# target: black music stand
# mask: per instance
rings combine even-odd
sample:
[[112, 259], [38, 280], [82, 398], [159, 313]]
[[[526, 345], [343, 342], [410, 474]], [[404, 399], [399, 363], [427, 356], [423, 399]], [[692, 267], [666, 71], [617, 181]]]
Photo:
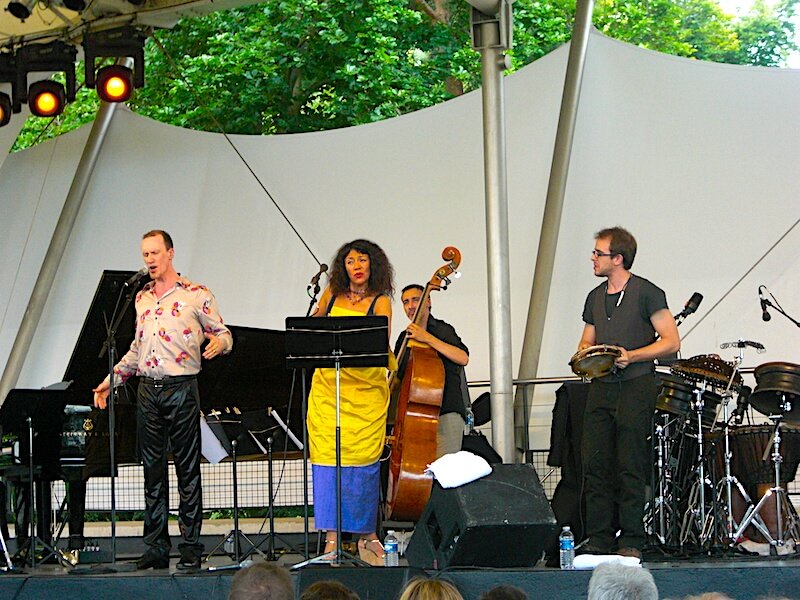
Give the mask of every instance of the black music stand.
[[336, 372], [336, 413], [335, 428], [336, 480], [336, 524], [337, 542], [335, 551], [296, 564], [291, 569], [298, 569], [310, 564], [325, 563], [339, 565], [346, 561], [359, 565], [367, 564], [352, 556], [342, 552], [341, 464], [340, 377], [341, 368], [384, 367], [388, 366], [388, 318], [384, 316], [364, 316], [360, 317], [287, 317], [286, 322], [286, 354], [287, 368], [334, 368]]
[[210, 567], [208, 571], [228, 570], [242, 568], [245, 564], [241, 549], [242, 539], [251, 547], [246, 556], [257, 551], [263, 558], [268, 559], [257, 547], [249, 537], [242, 532], [239, 526], [238, 479], [238, 455], [242, 451], [246, 454], [254, 454], [259, 452], [242, 421], [241, 413], [210, 413], [206, 418], [211, 430], [231, 457], [232, 465], [234, 528], [224, 536], [218, 544], [209, 552], [204, 560], [208, 561], [211, 556], [220, 548], [225, 548], [228, 544], [232, 545], [233, 564], [217, 567]]
[[[261, 545], [268, 541], [266, 560], [275, 562], [278, 558], [275, 549], [275, 539], [280, 538], [287, 547], [292, 548], [291, 544], [275, 532], [273, 466], [273, 449], [276, 444], [287, 448], [290, 439], [298, 450], [304, 450], [304, 445], [292, 432], [277, 412], [271, 407], [267, 407], [266, 411], [256, 411], [243, 414], [242, 421], [254, 443], [258, 446], [260, 453], [267, 456], [268, 470], [267, 480], [269, 533], [256, 546], [246, 553], [243, 558], [247, 559], [253, 552], [260, 552]], [[275, 422], [273, 426], [269, 421]]]
[[[32, 568], [36, 567], [36, 557], [37, 545], [45, 552], [39, 562], [44, 562], [54, 555], [63, 566], [72, 566], [57, 549], [37, 536], [34, 504], [36, 503], [34, 462], [41, 470], [43, 483], [55, 478], [59, 463], [60, 449], [60, 438], [63, 421], [63, 415], [67, 400], [66, 396], [52, 396], [35, 389], [14, 389], [9, 392], [0, 410], [0, 423], [4, 431], [16, 433], [20, 439], [26, 439], [28, 467], [28, 496], [27, 516], [30, 530], [27, 542], [17, 550], [17, 556], [25, 556], [24, 552], [27, 548], [26, 562], [28, 559]], [[35, 431], [38, 435], [39, 444], [34, 448]], [[42, 494], [51, 492], [47, 488]]]

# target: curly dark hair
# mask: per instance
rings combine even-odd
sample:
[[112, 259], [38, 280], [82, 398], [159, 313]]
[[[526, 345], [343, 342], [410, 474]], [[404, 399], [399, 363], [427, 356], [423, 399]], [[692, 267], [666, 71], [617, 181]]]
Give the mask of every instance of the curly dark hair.
[[330, 273], [330, 285], [331, 291], [334, 296], [342, 294], [348, 290], [350, 284], [344, 260], [351, 250], [355, 250], [360, 253], [368, 255], [370, 260], [370, 276], [366, 287], [370, 295], [384, 294], [392, 297], [394, 292], [394, 270], [383, 250], [376, 243], [363, 239], [358, 239], [341, 246], [332, 262], [332, 267]]

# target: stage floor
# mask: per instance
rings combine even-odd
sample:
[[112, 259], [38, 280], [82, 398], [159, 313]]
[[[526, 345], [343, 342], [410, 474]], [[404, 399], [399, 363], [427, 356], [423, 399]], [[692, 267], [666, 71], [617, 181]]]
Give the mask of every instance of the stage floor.
[[[51, 564], [0, 574], [0, 599], [39, 600], [47, 598], [68, 598], [72, 600], [95, 600], [106, 598], [141, 600], [158, 600], [181, 599], [226, 600], [234, 570], [207, 570], [208, 565], [213, 568], [229, 566], [233, 563], [226, 555], [211, 557], [200, 573], [188, 575], [174, 570], [175, 558], [169, 570], [131, 571], [129, 563], [122, 559], [115, 564], [121, 572], [111, 572], [112, 564], [67, 568]], [[314, 565], [291, 571], [298, 595], [311, 583], [324, 579], [335, 579], [357, 591], [362, 600], [394, 600], [407, 580], [415, 576], [446, 577], [457, 586], [466, 600], [476, 600], [494, 585], [511, 584], [523, 589], [532, 600], [541, 598], [551, 600], [585, 598], [591, 571], [565, 571], [543, 567], [515, 569], [456, 568], [427, 572], [408, 567], [403, 559], [400, 567], [391, 569], [347, 566]], [[792, 555], [784, 558], [759, 558], [740, 556], [710, 559], [706, 557], [687, 559], [646, 560], [644, 565], [652, 571], [662, 598], [680, 599], [687, 595], [720, 590], [736, 600], [753, 600], [764, 596], [800, 598], [800, 556]], [[289, 569], [303, 559], [302, 555], [289, 551], [278, 555], [277, 564]]]

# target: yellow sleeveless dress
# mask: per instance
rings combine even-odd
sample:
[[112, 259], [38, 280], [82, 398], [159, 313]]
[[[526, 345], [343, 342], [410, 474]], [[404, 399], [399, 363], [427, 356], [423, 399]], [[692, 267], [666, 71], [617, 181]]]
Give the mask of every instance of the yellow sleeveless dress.
[[[364, 368], [340, 368], [341, 465], [346, 466], [365, 466], [376, 462], [380, 457], [384, 444], [389, 396], [386, 367], [368, 367]], [[315, 369], [309, 395], [307, 421], [311, 462], [316, 465], [336, 466], [335, 446], [336, 422], [336, 371], [332, 368]], [[332, 306], [329, 316], [365, 316], [363, 312]]]

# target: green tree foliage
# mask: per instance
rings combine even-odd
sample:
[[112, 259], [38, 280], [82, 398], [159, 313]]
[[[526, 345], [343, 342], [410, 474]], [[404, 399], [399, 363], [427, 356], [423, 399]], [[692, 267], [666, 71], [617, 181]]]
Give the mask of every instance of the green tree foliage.
[[[376, 121], [429, 106], [476, 88], [480, 82], [480, 59], [471, 48], [469, 37], [469, 6], [462, 0], [272, 0], [266, 3], [211, 14], [203, 18], [182, 20], [170, 31], [158, 31], [146, 46], [146, 84], [128, 104], [138, 113], [181, 127], [241, 134], [267, 134], [316, 131]], [[798, 0], [782, 0], [772, 9], [760, 0], [749, 15], [737, 20], [723, 12], [714, 0], [596, 0], [593, 25], [610, 37], [673, 55], [728, 63], [776, 66], [783, 64], [789, 52], [794, 50], [792, 17]], [[524, 66], [569, 40], [575, 12], [575, 0], [517, 0], [513, 6], [515, 28], [511, 70]], [[98, 105], [92, 93], [85, 90], [43, 137], [51, 137], [92, 119]], [[43, 121], [32, 117], [18, 140], [17, 147], [26, 147], [40, 136]]]

